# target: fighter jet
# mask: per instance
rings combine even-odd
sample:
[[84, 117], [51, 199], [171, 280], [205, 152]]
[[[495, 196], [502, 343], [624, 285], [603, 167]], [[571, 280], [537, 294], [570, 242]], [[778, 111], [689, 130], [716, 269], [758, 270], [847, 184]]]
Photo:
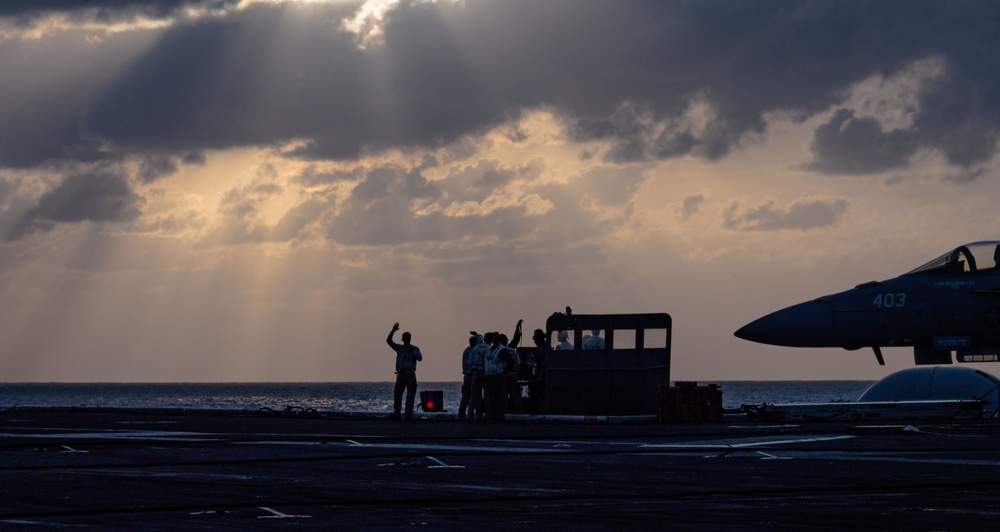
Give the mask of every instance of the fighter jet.
[[760, 343], [792, 347], [837, 347], [853, 350], [865, 347], [872, 348], [879, 363], [885, 365], [881, 347], [912, 346], [916, 365], [951, 364], [953, 355], [958, 362], [1000, 362], [1000, 241], [981, 241], [960, 246], [911, 271], [893, 279], [863, 283], [850, 290], [822, 297], [774, 312], [752, 322], [736, 331], [736, 337]]

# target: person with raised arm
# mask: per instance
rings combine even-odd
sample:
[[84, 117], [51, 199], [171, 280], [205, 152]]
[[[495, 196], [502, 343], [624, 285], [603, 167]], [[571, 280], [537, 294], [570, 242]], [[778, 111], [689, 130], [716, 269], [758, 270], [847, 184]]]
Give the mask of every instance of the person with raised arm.
[[417, 361], [422, 361], [422, 355], [419, 348], [411, 343], [411, 336], [410, 332], [404, 332], [401, 336], [403, 343], [398, 345], [393, 339], [394, 333], [400, 329], [399, 322], [395, 322], [386, 340], [388, 344], [396, 353], [396, 364], [395, 368], [396, 380], [394, 391], [394, 399], [393, 412], [389, 417], [393, 420], [400, 420], [402, 394], [405, 388], [407, 393], [405, 415], [406, 419], [412, 419], [414, 402], [416, 393], [417, 383], [415, 373]]

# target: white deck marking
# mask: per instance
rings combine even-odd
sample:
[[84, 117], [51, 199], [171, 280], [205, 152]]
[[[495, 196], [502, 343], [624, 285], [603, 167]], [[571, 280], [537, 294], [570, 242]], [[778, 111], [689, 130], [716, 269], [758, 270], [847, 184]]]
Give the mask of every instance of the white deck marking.
[[783, 460], [789, 460], [793, 458], [787, 457], [780, 457], [767, 453], [765, 453], [761, 451], [756, 451], [754, 452], [765, 457], [764, 459]]
[[[248, 480], [252, 480], [256, 477], [236, 474], [226, 474], [204, 473], [196, 471], [175, 473], [173, 472], [152, 472], [145, 469], [101, 469], [100, 475], [110, 477], [142, 477], [146, 478], [150, 477], [173, 478], [192, 479], [190, 478], [203, 479]], [[92, 469], [63, 469], [59, 471], [69, 474], [91, 475], [95, 473]]]
[[544, 452], [557, 454], [566, 452], [544, 447], [532, 447], [528, 448], [518, 447], [506, 447], [445, 444], [438, 445], [403, 443], [398, 444], [386, 443], [372, 443], [364, 445], [370, 449], [400, 449], [416, 451], [465, 451], [486, 452], [509, 453], [533, 453]]
[[312, 518], [308, 515], [296, 515], [286, 514], [267, 507], [257, 507], [263, 510], [270, 512], [275, 515], [258, 516], [259, 519], [264, 518], [280, 519], [283, 518]]
[[438, 459], [431, 456], [426, 456], [426, 458], [438, 464], [437, 466], [428, 466], [428, 468], [463, 468], [466, 466], [456, 465], [449, 465], [442, 461]]
[[21, 438], [54, 439], [70, 438], [79, 439], [121, 439], [128, 440], [135, 439], [169, 441], [211, 441], [210, 435], [205, 433], [158, 431], [136, 431], [117, 430], [105, 432], [98, 431], [92, 432], [71, 432], [49, 433], [0, 433], [0, 438]]
[[66, 451], [59, 451], [62, 453], [87, 453], [90, 451], [82, 450], [78, 450], [72, 448], [72, 447], [65, 445], [60, 446]]
[[780, 445], [794, 443], [804, 443], [821, 442], [855, 438], [858, 436], [850, 435], [839, 435], [834, 436], [803, 438], [783, 438], [768, 440], [733, 443], [700, 443], [668, 444], [643, 444], [642, 448], [659, 449], [679, 449], [698, 448], [727, 449], [757, 447]]

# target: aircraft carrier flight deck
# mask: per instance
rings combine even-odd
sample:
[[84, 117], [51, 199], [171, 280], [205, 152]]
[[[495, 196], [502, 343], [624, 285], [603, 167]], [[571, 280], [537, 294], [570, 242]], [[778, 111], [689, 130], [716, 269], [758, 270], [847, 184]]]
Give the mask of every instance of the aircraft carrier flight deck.
[[706, 424], [509, 422], [505, 423], [461, 422], [441, 416], [394, 423], [385, 419], [202, 411], [153, 411], [114, 409], [21, 409], [0, 410], [0, 525], [5, 529], [67, 528], [168, 530], [271, 529], [558, 529], [818, 530], [983, 530], [1000, 525], [1000, 425], [996, 419], [890, 423], [767, 422], [739, 419]]

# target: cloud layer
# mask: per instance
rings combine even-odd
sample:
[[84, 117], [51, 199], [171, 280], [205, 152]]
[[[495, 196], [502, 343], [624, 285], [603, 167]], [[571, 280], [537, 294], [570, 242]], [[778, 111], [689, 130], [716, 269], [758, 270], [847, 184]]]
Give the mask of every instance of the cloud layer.
[[[928, 57], [938, 57], [944, 72], [914, 89], [910, 124], [888, 130], [879, 119], [843, 107], [814, 131], [809, 169], [826, 174], [862, 175], [905, 168], [919, 150], [935, 150], [968, 174], [994, 154], [999, 118], [1000, 73], [991, 58], [998, 54], [997, 6], [977, 2], [835, 3], [810, 2], [698, 3], [478, 1], [400, 4], [380, 13], [378, 42], [366, 47], [346, 26], [358, 4], [246, 4], [216, 1], [56, 2], [5, 2], [0, 16], [23, 27], [43, 25], [57, 15], [77, 21], [155, 19], [170, 23], [161, 29], [109, 34], [83, 45], [70, 29], [43, 40], [8, 38], [0, 43], [0, 62], [7, 80], [0, 89], [5, 104], [0, 123], [0, 166], [19, 168], [140, 159], [143, 166], [134, 177], [146, 183], [175, 171], [178, 162], [208, 151], [299, 142], [289, 155], [310, 160], [351, 160], [392, 149], [435, 149], [514, 120], [533, 109], [548, 108], [560, 118], [572, 140], [608, 142], [603, 160], [619, 163], [693, 156], [715, 161], [767, 129], [769, 116], [779, 112], [805, 118], [844, 103], [852, 85], [872, 76], [891, 76]], [[191, 18], [183, 14], [197, 8], [215, 15]], [[88, 219], [115, 219], [114, 211]]]
[[[712, 261], [766, 262], [814, 235], [856, 241], [876, 226], [896, 250], [920, 226], [982, 201], [964, 233], [995, 230], [985, 188], [995, 175], [1000, 95], [1000, 6], [988, 2], [926, 2], [514, 0], [315, 2], [232, 0], [0, 1], [0, 278], [25, 301], [53, 286], [90, 297], [135, 293], [162, 314], [183, 313], [194, 338], [206, 295], [217, 315], [229, 311], [227, 330], [245, 330], [235, 314], [252, 313], [258, 328], [306, 328], [298, 310], [334, 300], [373, 313], [395, 312], [397, 294], [443, 306], [448, 300], [432, 290], [489, 291], [489, 299], [518, 298], [503, 309], [572, 297], [659, 309], [666, 289], [646, 289], [685, 275], [710, 277], [698, 294], [752, 289], [762, 282], [737, 279]], [[71, 315], [60, 291], [38, 316]], [[762, 265], [762, 276], [785, 280]], [[858, 253], [831, 245], [829, 253]], [[445, 317], [465, 314], [437, 307]], [[680, 288], [668, 295], [689, 300]]]
[[[353, 5], [256, 5], [218, 17], [176, 21], [155, 43], [78, 104], [65, 106], [62, 121], [84, 124], [81, 132], [61, 138], [64, 155], [87, 149], [83, 135], [112, 143], [117, 150], [193, 151], [308, 139], [300, 156], [351, 159], [363, 151], [412, 146], [433, 147], [502, 122], [538, 105], [555, 107], [578, 138], [611, 138], [616, 144], [609, 157], [621, 161], [695, 154], [711, 158], [726, 155], [746, 134], [765, 130], [767, 113], [791, 111], [809, 115], [839, 102], [850, 85], [876, 73], [891, 73], [929, 55], [938, 54], [947, 65], [947, 75], [922, 93], [920, 110], [911, 129], [922, 133], [913, 143], [943, 149], [955, 164], [972, 165], [989, 155], [997, 116], [989, 95], [997, 90], [996, 66], [988, 59], [997, 48], [995, 5], [962, 2], [840, 3], [763, 2], [751, 5], [727, 2], [666, 3], [471, 1], [458, 4], [403, 4], [388, 12], [383, 24], [384, 40], [374, 49], [360, 49], [355, 35], [334, 24], [352, 14]], [[141, 11], [164, 17], [193, 2], [110, 2], [96, 6], [107, 13]], [[0, 14], [48, 14], [71, 2], [28, 2], [6, 7]], [[74, 94], [105, 72], [89, 70], [73, 73], [73, 85], [58, 96]], [[871, 138], [870, 126], [841, 134]], [[57, 50], [34, 51], [48, 65]], [[839, 140], [822, 136], [817, 151]], [[900, 153], [891, 153], [885, 164], [901, 164]], [[22, 48], [22, 43], [6, 42], [7, 48]], [[969, 138], [987, 138], [968, 146]], [[94, 46], [92, 56], [105, 53]], [[18, 162], [6, 154], [4, 163]]]

